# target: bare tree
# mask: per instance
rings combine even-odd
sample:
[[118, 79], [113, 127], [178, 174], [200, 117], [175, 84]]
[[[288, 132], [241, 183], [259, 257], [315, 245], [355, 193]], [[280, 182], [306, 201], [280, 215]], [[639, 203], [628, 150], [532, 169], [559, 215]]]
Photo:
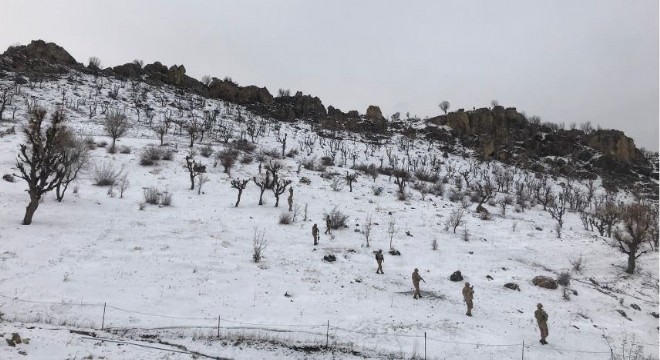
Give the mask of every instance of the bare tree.
[[653, 232], [654, 222], [657, 222], [657, 218], [652, 217], [653, 213], [648, 204], [629, 204], [621, 207], [621, 221], [623, 226], [623, 230], [617, 228], [614, 233], [614, 237], [621, 252], [628, 255], [628, 264], [625, 271], [629, 274], [633, 274], [636, 266], [636, 259], [650, 250], [644, 249], [644, 245], [650, 238]]
[[464, 212], [464, 208], [460, 207], [456, 209], [451, 213], [449, 218], [445, 224], [445, 230], [449, 230], [450, 227], [453, 231], [453, 233], [456, 233], [456, 229], [462, 224], [463, 224]]
[[620, 219], [621, 215], [621, 208], [617, 206], [614, 200], [610, 198], [608, 198], [596, 206], [593, 218], [593, 222], [602, 237], [606, 233], [608, 237], [612, 237], [612, 230]]
[[241, 199], [242, 193], [243, 191], [246, 187], [247, 183], [249, 183], [249, 179], [245, 179], [243, 180], [239, 179], [235, 179], [231, 181], [231, 187], [237, 189], [238, 191], [237, 201], [235, 205], [236, 208], [238, 206]]
[[101, 70], [101, 65], [102, 67], [101, 61], [98, 57], [94, 56], [93, 56], [89, 58], [88, 63], [88, 68], [92, 70], [95, 74], [100, 70]]
[[370, 237], [374, 224], [371, 214], [367, 214], [364, 224], [362, 226], [362, 231], [366, 241], [366, 246], [369, 247], [370, 245]]
[[89, 164], [90, 159], [88, 146], [82, 138], [65, 129], [60, 134], [60, 141], [58, 141], [59, 151], [65, 154], [62, 163], [63, 171], [63, 175], [56, 184], [55, 188], [57, 201], [61, 202], [70, 183], [76, 180], [79, 173], [85, 169]]
[[484, 184], [478, 183], [476, 185], [476, 194], [478, 198], [478, 204], [476, 208], [476, 212], [488, 212], [482, 205], [489, 200], [495, 195], [495, 190], [491, 183], [490, 178], [487, 178]]
[[440, 109], [443, 110], [444, 114], [446, 115], [448, 110], [450, 107], [450, 103], [448, 101], [444, 100], [439, 105]]
[[555, 219], [557, 222], [555, 229], [557, 233], [557, 237], [560, 238], [561, 236], [561, 231], [563, 227], [563, 221], [564, 223], [563, 216], [566, 211], [566, 204], [565, 197], [560, 194], [558, 196], [554, 197], [547, 209], [553, 219]]
[[266, 178], [260, 177], [258, 180], [257, 177], [253, 177], [253, 181], [260, 189], [260, 195], [258, 205], [263, 205], [263, 195], [264, 193], [267, 188], [267, 184], [268, 180]]
[[277, 179], [273, 184], [272, 190], [276, 199], [275, 206], [276, 207], [278, 207], [280, 195], [284, 193], [286, 190], [287, 186], [291, 184], [292, 180], [285, 180]]
[[513, 197], [507, 194], [504, 197], [500, 199], [499, 204], [502, 210], [502, 216], [506, 216], [506, 210], [507, 206], [509, 206], [513, 204]]
[[194, 190], [195, 186], [195, 178], [206, 172], [206, 166], [202, 165], [194, 160], [193, 156], [187, 155], [185, 158], [186, 162], [186, 166], [189, 172], [191, 184], [190, 190]]
[[115, 150], [115, 144], [117, 139], [125, 134], [131, 127], [128, 119], [125, 114], [120, 113], [116, 111], [111, 111], [106, 117], [104, 124], [104, 129], [107, 134], [112, 138], [112, 142], [111, 151]]
[[391, 250], [394, 249], [392, 243], [393, 245], [393, 238], [396, 234], [398, 230], [396, 225], [396, 221], [394, 217], [393, 217], [389, 220], [388, 225], [387, 232], [390, 240], [389, 245]]
[[123, 198], [123, 195], [126, 189], [130, 186], [130, 182], [128, 179], [128, 173], [124, 173], [120, 180], [119, 186], [120, 194], [120, 198]]
[[63, 163], [66, 157], [57, 145], [60, 135], [64, 128], [63, 124], [65, 119], [64, 112], [59, 110], [52, 114], [50, 125], [46, 130], [42, 129], [47, 112], [44, 108], [34, 107], [30, 113], [27, 126], [23, 129], [28, 143], [20, 145], [20, 150], [16, 164], [16, 168], [21, 173], [16, 176], [23, 179], [28, 183], [28, 192], [30, 199], [22, 224], [30, 226], [34, 214], [38, 207], [41, 199], [44, 194], [54, 189], [65, 173]]
[[11, 102], [14, 93], [11, 86], [7, 86], [3, 87], [0, 87], [0, 121], [2, 120], [2, 116], [4, 111], [6, 108]]
[[204, 75], [203, 77], [202, 75], [201, 81], [204, 85], [208, 87], [211, 83], [212, 81], [212, 77], [209, 75]]
[[216, 158], [220, 163], [223, 166], [224, 172], [230, 176], [231, 168], [235, 165], [238, 154], [239, 153], [235, 150], [230, 149], [226, 149], [222, 151], [217, 153]]

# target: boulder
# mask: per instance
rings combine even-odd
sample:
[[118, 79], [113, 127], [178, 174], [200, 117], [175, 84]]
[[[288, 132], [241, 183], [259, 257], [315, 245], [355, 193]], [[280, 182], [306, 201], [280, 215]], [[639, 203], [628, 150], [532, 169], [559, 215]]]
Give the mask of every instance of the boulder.
[[326, 254], [323, 258], [324, 261], [329, 262], [335, 262], [336, 260], [336, 259], [335, 255], [331, 254], [327, 255]]
[[533, 278], [532, 283], [536, 286], [548, 289], [557, 289], [558, 285], [557, 281], [554, 279], [550, 277], [544, 276], [537, 276]]
[[449, 279], [454, 282], [463, 281], [464, 278], [463, 277], [460, 271], [455, 271], [455, 272], [451, 274]]
[[518, 284], [514, 283], [507, 283], [503, 286], [508, 289], [520, 291], [520, 288]]

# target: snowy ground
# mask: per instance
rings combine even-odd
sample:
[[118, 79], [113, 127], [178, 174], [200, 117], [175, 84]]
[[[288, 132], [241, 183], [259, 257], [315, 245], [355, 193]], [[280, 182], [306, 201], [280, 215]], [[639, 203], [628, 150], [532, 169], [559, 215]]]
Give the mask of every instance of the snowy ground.
[[[411, 200], [397, 201], [395, 184], [384, 174], [373, 180], [362, 174], [350, 193], [347, 186], [336, 192], [320, 172], [297, 167], [306, 158], [323, 156], [329, 147], [317, 143], [313, 154], [284, 159], [282, 175], [293, 182], [294, 204], [307, 209], [307, 222], [302, 211], [291, 225], [279, 225], [279, 216], [288, 209], [285, 192], [277, 208], [271, 191], [264, 193], [265, 205], [257, 205], [259, 190], [250, 182], [236, 209], [236, 191], [229, 186], [230, 179], [258, 177], [258, 162], [236, 165], [229, 178], [212, 160], [196, 155], [207, 166], [209, 182], [203, 186], [201, 195], [191, 190], [184, 158], [189, 150], [185, 136], [168, 135], [165, 140], [177, 149], [173, 160], [146, 167], [138, 165], [142, 148], [159, 143], [154, 132], [141, 124], [117, 143], [132, 148], [131, 154], [108, 154], [105, 148], [91, 150], [94, 164], [110, 163], [129, 174], [130, 186], [122, 198], [109, 196], [109, 188], [92, 185], [92, 171], [85, 172], [60, 204], [49, 194], [37, 210], [32, 226], [20, 225], [28, 200], [24, 181], [0, 182], [0, 310], [3, 314], [0, 331], [7, 340], [16, 332], [30, 344], [0, 345], [1, 359], [24, 359], [23, 350], [32, 359], [188, 359], [193, 355], [241, 359], [310, 358], [410, 358], [416, 356], [432, 359], [519, 359], [523, 352], [526, 359], [609, 359], [611, 347], [620, 351], [625, 339], [644, 347], [644, 353], [658, 357], [658, 319], [649, 314], [658, 311], [658, 252], [652, 252], [639, 258], [637, 274], [627, 277], [623, 271], [627, 259], [596, 233], [583, 230], [578, 214], [568, 212], [561, 240], [554, 234], [554, 221], [539, 205], [520, 213], [510, 208], [503, 217], [497, 207], [487, 206], [494, 218], [484, 222], [474, 212], [476, 204], [468, 206], [466, 225], [455, 233], [443, 230], [448, 215], [461, 204], [448, 201], [446, 196], [422, 195], [410, 187]], [[571, 271], [570, 259], [582, 255], [586, 262], [584, 272], [574, 275], [570, 288], [578, 293], [565, 301], [560, 290], [546, 290], [531, 285], [534, 275], [556, 276], [562, 271]], [[35, 89], [22, 88], [23, 94], [14, 100], [17, 121], [0, 123], [0, 131], [16, 124], [18, 131], [25, 112], [23, 95], [32, 95], [44, 105], [60, 102], [66, 79], [57, 87], [54, 82]], [[78, 111], [67, 109], [71, 126], [98, 141], [112, 142], [102, 131], [100, 114], [89, 120], [84, 105]], [[0, 136], [0, 173], [12, 173], [22, 134]], [[461, 291], [464, 282], [450, 282], [449, 275], [458, 269], [475, 288], [474, 317], [466, 317]], [[401, 252], [401, 257], [385, 254], [384, 275], [376, 275], [373, 249], [389, 250], [388, 224], [393, 218], [397, 227], [392, 246]], [[172, 207], [148, 205], [140, 211], [144, 189], [152, 186], [172, 194]], [[349, 217], [348, 227], [325, 236], [323, 215], [335, 207]], [[533, 312], [541, 301], [549, 315], [549, 345], [541, 346]], [[264, 230], [268, 242], [262, 262], [252, 262], [254, 230]], [[81, 84], [67, 93], [71, 99], [91, 98], [93, 78], [79, 77]], [[306, 128], [284, 125], [282, 131], [289, 134], [287, 150], [297, 148]], [[424, 278], [422, 300], [412, 299], [411, 271], [417, 267]], [[361, 151], [365, 146], [345, 141], [361, 152], [357, 164], [379, 164], [384, 148], [372, 156]], [[370, 248], [359, 231], [369, 213], [375, 222]], [[271, 132], [259, 139], [259, 149], [278, 149], [282, 146]], [[314, 248], [310, 230], [314, 222], [321, 228], [320, 245]], [[459, 168], [465, 165], [465, 159], [451, 156], [445, 162]], [[606, 292], [592, 285], [589, 277], [612, 289]], [[502, 285], [516, 281], [522, 291], [511, 291]], [[208, 101], [207, 107], [228, 109], [223, 103]], [[344, 176], [348, 166], [327, 168]], [[335, 263], [321, 261], [329, 253], [337, 256]], [[153, 99], [149, 99], [158, 114], [165, 110]], [[373, 195], [373, 185], [385, 188], [380, 196]], [[425, 154], [427, 146], [418, 142], [416, 152]], [[212, 142], [216, 151], [224, 148], [221, 142]], [[118, 101], [115, 106], [125, 104], [131, 117], [130, 103]], [[462, 241], [464, 229], [469, 231], [469, 241]], [[438, 241], [438, 250], [430, 248], [433, 238]], [[309, 185], [299, 182], [304, 176], [312, 181]], [[93, 332], [96, 337], [68, 331]], [[232, 121], [235, 114], [228, 110], [226, 117]], [[627, 320], [617, 310], [626, 311]]]

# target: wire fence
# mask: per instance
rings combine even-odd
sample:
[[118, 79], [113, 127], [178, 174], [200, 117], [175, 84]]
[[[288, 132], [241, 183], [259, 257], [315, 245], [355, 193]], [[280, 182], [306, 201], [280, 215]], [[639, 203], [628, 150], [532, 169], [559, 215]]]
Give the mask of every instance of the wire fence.
[[[607, 344], [598, 349], [581, 349], [557, 347], [553, 345], [536, 345], [523, 342], [494, 343], [462, 341], [446, 338], [442, 338], [431, 332], [424, 332], [418, 334], [390, 329], [386, 331], [371, 331], [342, 327], [328, 320], [314, 324], [304, 324], [249, 322], [225, 316], [209, 317], [178, 316], [141, 311], [114, 306], [106, 303], [94, 303], [79, 301], [49, 301], [25, 299], [0, 294], [0, 308], [15, 310], [17, 303], [40, 305], [48, 305], [49, 309], [38, 311], [30, 310], [28, 315], [17, 312], [13, 314], [5, 314], [6, 320], [33, 323], [45, 323], [68, 327], [75, 327], [108, 331], [114, 333], [155, 333], [167, 331], [188, 332], [194, 338], [230, 337], [237, 334], [256, 338], [279, 337], [285, 336], [284, 341], [292, 341], [329, 347], [358, 347], [365, 351], [395, 353], [407, 358], [464, 359], [466, 355], [482, 354], [484, 358], [488, 358], [488, 354], [497, 359], [554, 358], [615, 359], [613, 351]], [[149, 327], [131, 326], [137, 322], [135, 315], [170, 320], [179, 324], [161, 324]], [[630, 346], [647, 346], [658, 348], [658, 344], [634, 342]], [[67, 313], [64, 308], [75, 310], [73, 314]]]

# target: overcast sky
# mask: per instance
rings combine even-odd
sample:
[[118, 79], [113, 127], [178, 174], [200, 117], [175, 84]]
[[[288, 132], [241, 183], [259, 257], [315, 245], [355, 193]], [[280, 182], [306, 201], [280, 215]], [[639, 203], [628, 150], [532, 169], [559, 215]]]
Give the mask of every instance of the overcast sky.
[[188, 75], [198, 79], [207, 74], [221, 78], [228, 76], [241, 85], [266, 86], [274, 96], [280, 87], [318, 96], [325, 105], [364, 113], [369, 105], [379, 105], [386, 117], [397, 111], [425, 117], [439, 114], [438, 102], [449, 100], [452, 109], [490, 106], [491, 100], [555, 123], [587, 123], [625, 131], [638, 145], [657, 152], [659, 128], [658, 104], [659, 64], [658, 0], [510, 0], [402, 1], [370, 0], [205, 1], [197, 0], [176, 1], [2, 0], [0, 20], [0, 52], [14, 44], [26, 44], [35, 38], [57, 43], [71, 53], [78, 61], [87, 64], [90, 56], [100, 57], [103, 66], [113, 66], [140, 59], [147, 63], [159, 61], [166, 65], [184, 64]]

